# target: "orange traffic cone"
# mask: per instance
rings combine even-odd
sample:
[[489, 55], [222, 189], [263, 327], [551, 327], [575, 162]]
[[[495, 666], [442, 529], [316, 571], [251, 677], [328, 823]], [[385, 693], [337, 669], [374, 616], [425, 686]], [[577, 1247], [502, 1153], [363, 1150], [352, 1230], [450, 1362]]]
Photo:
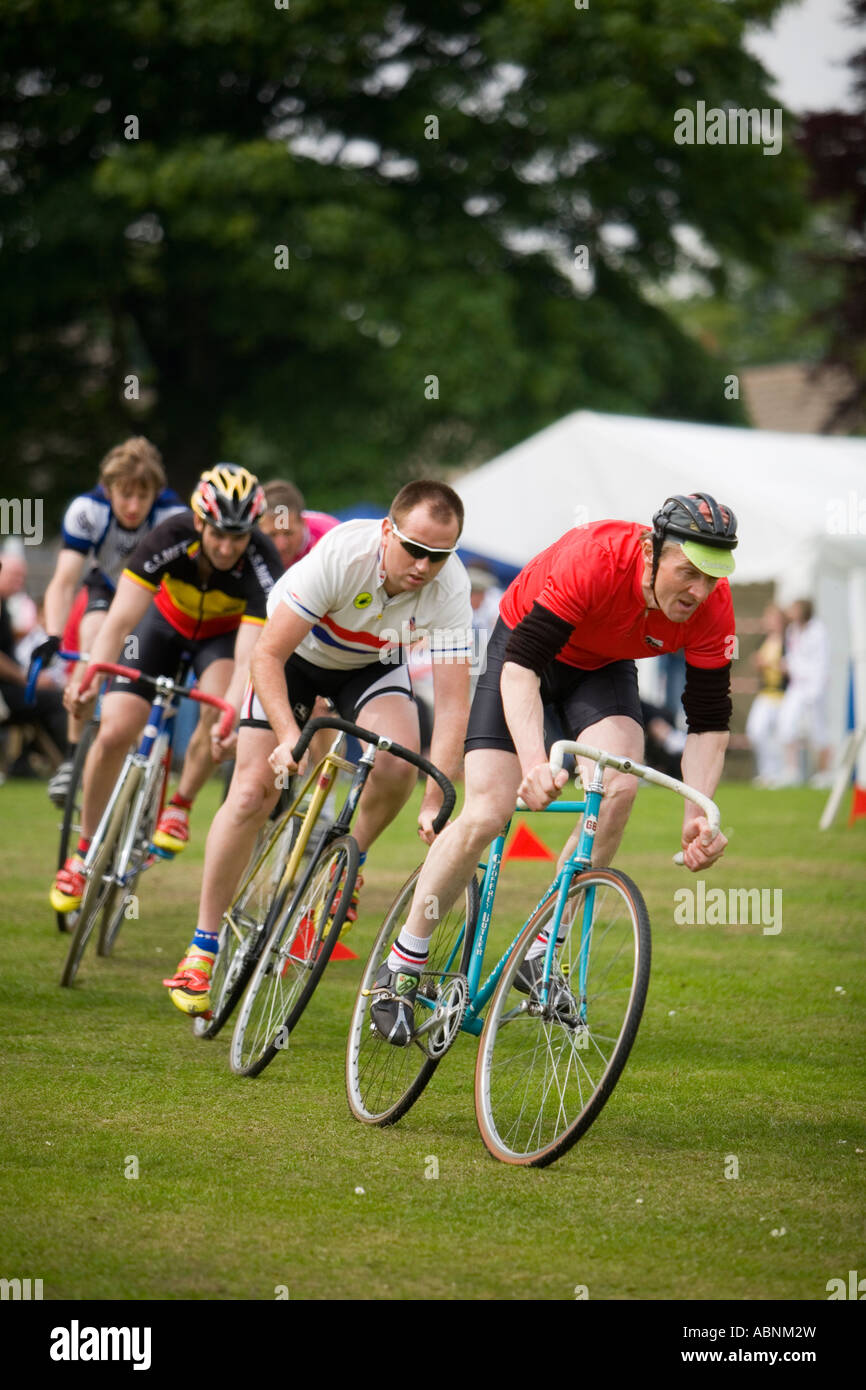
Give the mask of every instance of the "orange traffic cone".
[[[294, 942], [290, 955], [295, 959], [301, 961], [306, 960], [310, 947], [313, 931], [313, 924], [310, 920], [302, 923]], [[331, 961], [340, 960], [357, 960], [358, 956], [338, 940], [334, 947], [330, 957]]]
[[853, 825], [856, 820], [862, 817], [866, 817], [866, 789], [855, 784], [849, 818], [849, 826]]
[[540, 860], [555, 861], [556, 855], [521, 821], [503, 857], [503, 862], [511, 860]]

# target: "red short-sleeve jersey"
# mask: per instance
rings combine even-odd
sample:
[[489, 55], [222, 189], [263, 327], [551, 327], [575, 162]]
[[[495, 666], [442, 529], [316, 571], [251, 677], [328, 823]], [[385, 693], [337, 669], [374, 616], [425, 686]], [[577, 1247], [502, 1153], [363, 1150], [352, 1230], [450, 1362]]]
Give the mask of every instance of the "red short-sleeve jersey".
[[581, 669], [592, 670], [621, 659], [637, 659], [684, 649], [687, 662], [696, 667], [710, 669], [726, 666], [732, 658], [735, 623], [729, 582], [722, 578], [690, 619], [683, 623], [672, 622], [658, 609], [647, 609], [642, 590], [644, 561], [639, 538], [652, 528], [644, 525], [617, 521], [601, 521], [573, 529], [529, 562], [504, 593], [499, 609], [504, 622], [512, 629], [529, 613], [535, 601], [572, 625], [575, 630], [556, 660]]

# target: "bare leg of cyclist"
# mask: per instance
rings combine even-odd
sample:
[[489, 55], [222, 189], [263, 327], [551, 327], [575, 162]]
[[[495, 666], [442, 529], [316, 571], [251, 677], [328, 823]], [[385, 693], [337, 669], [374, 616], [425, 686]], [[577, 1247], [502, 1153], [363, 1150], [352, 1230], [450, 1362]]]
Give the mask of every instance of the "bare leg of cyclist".
[[513, 812], [521, 776], [517, 755], [494, 749], [478, 749], [467, 753], [465, 760], [466, 797], [463, 809], [458, 817], [430, 848], [416, 888], [405, 930], [418, 938], [429, 939], [442, 916], [446, 914], [471, 878], [482, 853], [503, 827]]
[[235, 770], [228, 794], [213, 820], [206, 844], [204, 871], [198, 921], [191, 943], [174, 976], [162, 981], [169, 989], [170, 1001], [185, 1014], [208, 1014], [210, 1007], [209, 985], [218, 950], [218, 936], [222, 916], [234, 897], [243, 871], [250, 857], [258, 830], [265, 820], [280, 794], [268, 758], [277, 743], [271, 730], [242, 728], [238, 735]]
[[[210, 747], [210, 733], [215, 721], [222, 717], [221, 712], [212, 706], [202, 705], [196, 727], [188, 745], [177, 789], [177, 793], [188, 803], [192, 802], [213, 772], [215, 766]], [[233, 660], [219, 659], [209, 664], [200, 677], [198, 685], [201, 692], [222, 698], [230, 683], [234, 667]]]
[[[605, 867], [611, 864], [618, 848], [638, 789], [638, 778], [609, 768], [604, 773], [605, 793], [599, 815], [599, 824], [593, 847], [592, 862], [594, 867]], [[580, 732], [578, 740], [618, 755], [641, 761], [644, 755], [644, 736], [642, 727], [627, 715], [608, 716]], [[571, 834], [557, 861], [557, 867], [561, 868], [578, 843], [580, 831], [580, 821]], [[579, 759], [584, 779], [588, 786], [595, 764], [585, 759]]]
[[[196, 727], [188, 745], [178, 785], [167, 805], [163, 808], [153, 840], [154, 846], [173, 855], [182, 852], [188, 842], [190, 833], [189, 816], [196, 796], [212, 773], [215, 765], [210, 749], [210, 732], [215, 722], [222, 714], [212, 706], [202, 705]], [[234, 667], [232, 659], [219, 659], [210, 663], [201, 674], [198, 683], [199, 691], [222, 698], [230, 683]]]
[[268, 760], [277, 743], [270, 729], [240, 728], [238, 736], [235, 770], [226, 798], [213, 819], [206, 843], [204, 869], [197, 930], [210, 934], [218, 933], [223, 914], [232, 901], [254, 845], [259, 828], [264, 824], [280, 793]]
[[[367, 851], [381, 832], [396, 816], [410, 797], [417, 778], [416, 770], [404, 761], [386, 753], [378, 753], [360, 801], [357, 821], [353, 833], [362, 853]], [[370, 700], [357, 715], [357, 722], [372, 732], [384, 734], [414, 752], [419, 752], [420, 738], [417, 711], [413, 702], [401, 695], [382, 695]]]
[[464, 761], [466, 792], [464, 808], [456, 820], [432, 844], [417, 883], [410, 911], [377, 975], [370, 1010], [371, 1021], [382, 1036], [396, 1046], [406, 1046], [412, 1039], [415, 995], [428, 958], [430, 940], [440, 920], [449, 911], [470, 880], [483, 850], [503, 827], [513, 811], [521, 776], [517, 755], [493, 748], [469, 751]]
[[[99, 610], [84, 614], [79, 625], [79, 647], [82, 652], [89, 653], [98, 632], [105, 620], [108, 610]], [[77, 718], [69, 713], [67, 721], [67, 728], [69, 744], [74, 747], [79, 743], [83, 734], [87, 721]], [[83, 677], [85, 667], [83, 663], [79, 663], [74, 673], [78, 678]]]
[[[67, 711], [66, 722], [66, 740], [62, 762], [52, 775], [48, 785], [48, 797], [58, 808], [64, 805], [70, 786], [76, 752], [90, 717], [80, 719]], [[86, 614], [80, 620], [78, 634], [78, 647], [81, 652], [88, 653], [96, 636], [106, 617], [106, 611], [97, 610]], [[79, 663], [73, 670], [74, 679], [77, 685], [83, 677], [86, 663]]]
[[125, 756], [131, 745], [136, 743], [145, 725], [150, 703], [148, 699], [125, 692], [112, 692], [103, 699], [99, 732], [87, 758], [84, 775], [82, 813], [82, 836], [88, 840], [95, 832], [120, 772]]

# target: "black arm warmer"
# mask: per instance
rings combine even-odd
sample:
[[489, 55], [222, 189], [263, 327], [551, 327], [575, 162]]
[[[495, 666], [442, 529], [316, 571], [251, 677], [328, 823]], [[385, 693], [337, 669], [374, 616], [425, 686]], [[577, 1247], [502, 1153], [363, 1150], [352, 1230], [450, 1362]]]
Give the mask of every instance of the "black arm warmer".
[[686, 683], [682, 698], [689, 733], [698, 733], [728, 730], [732, 711], [732, 703], [730, 693], [730, 662], [723, 667], [710, 669], [698, 668], [686, 663]]
[[504, 654], [504, 660], [529, 669], [540, 676], [549, 663], [556, 657], [570, 637], [574, 629], [571, 623], [559, 617], [535, 601], [531, 610], [512, 630]]

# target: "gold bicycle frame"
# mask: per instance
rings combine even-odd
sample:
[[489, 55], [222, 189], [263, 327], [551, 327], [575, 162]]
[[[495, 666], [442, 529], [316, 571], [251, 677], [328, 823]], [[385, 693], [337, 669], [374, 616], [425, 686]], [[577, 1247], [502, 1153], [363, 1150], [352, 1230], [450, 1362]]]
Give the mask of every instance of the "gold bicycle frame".
[[241, 943], [245, 934], [233, 920], [232, 910], [258, 871], [276, 836], [281, 834], [290, 817], [295, 814], [299, 805], [314, 782], [315, 787], [284, 870], [274, 891], [274, 896], [293, 885], [310, 837], [339, 771], [343, 770], [354, 776], [357, 767], [336, 751], [344, 744], [345, 736], [341, 733], [325, 756], [308, 775], [291, 806], [282, 814], [274, 825], [260, 854], [235, 894], [232, 903], [223, 915], [223, 919]]

